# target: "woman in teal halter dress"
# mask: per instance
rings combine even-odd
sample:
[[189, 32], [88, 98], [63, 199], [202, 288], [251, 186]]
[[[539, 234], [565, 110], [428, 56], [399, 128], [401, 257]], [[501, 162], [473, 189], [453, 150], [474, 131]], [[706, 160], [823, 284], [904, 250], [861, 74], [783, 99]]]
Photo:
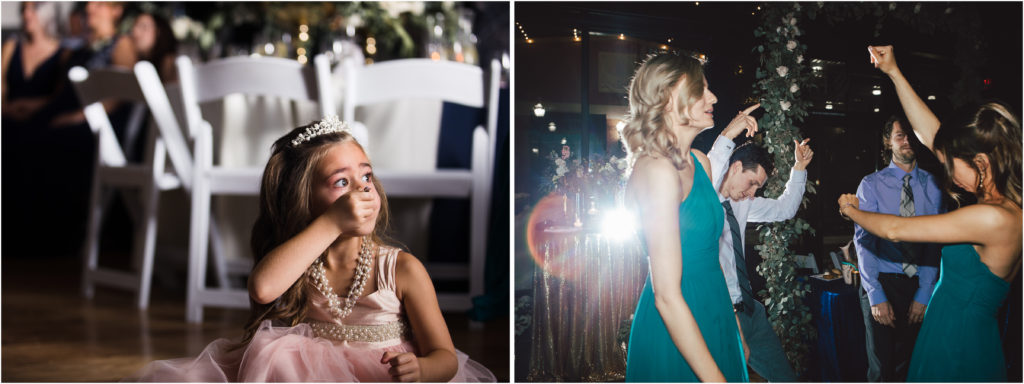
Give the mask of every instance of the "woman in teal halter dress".
[[[632, 163], [631, 173], [626, 192], [626, 201], [637, 217], [642, 228], [640, 238], [650, 261], [650, 272], [635, 311], [627, 350], [626, 381], [658, 382], [719, 381], [747, 381], [742, 340], [718, 257], [718, 240], [724, 225], [724, 213], [706, 170], [710, 163], [705, 154], [689, 149], [693, 140], [703, 129], [714, 125], [711, 106], [718, 101], [707, 87], [700, 62], [693, 58], [671, 54], [658, 54], [648, 57], [635, 74], [629, 89], [630, 119], [622, 131], [622, 137]], [[756, 129], [756, 122], [744, 112], [729, 125], [741, 124], [751, 132]]]
[[891, 78], [917, 137], [945, 166], [949, 180], [977, 197], [978, 203], [942, 215], [902, 217], [860, 211], [857, 196], [846, 194], [839, 198], [839, 211], [870, 232], [897, 241], [945, 243], [941, 261], [941, 277], [928, 305], [912, 356], [907, 381], [1007, 381], [1007, 371], [996, 316], [1009, 290], [1009, 282], [1019, 273], [1022, 237], [1021, 180], [1022, 135], [1019, 119], [1000, 103], [990, 103], [955, 112], [941, 123], [915, 93], [896, 66], [893, 46], [870, 47], [877, 67]]
[[[681, 256], [683, 267], [680, 288], [712, 356], [728, 382], [748, 381], [742, 349], [742, 343], [726, 284], [718, 259], [718, 240], [724, 225], [724, 214], [715, 191], [696, 156], [691, 155], [696, 166], [693, 186], [688, 196], [679, 206], [679, 235], [682, 248]], [[664, 322], [654, 303], [654, 295], [650, 275], [639, 298], [631, 329], [628, 347], [626, 381], [659, 382], [667, 381], [684, 382], [699, 381], [671, 339]]]

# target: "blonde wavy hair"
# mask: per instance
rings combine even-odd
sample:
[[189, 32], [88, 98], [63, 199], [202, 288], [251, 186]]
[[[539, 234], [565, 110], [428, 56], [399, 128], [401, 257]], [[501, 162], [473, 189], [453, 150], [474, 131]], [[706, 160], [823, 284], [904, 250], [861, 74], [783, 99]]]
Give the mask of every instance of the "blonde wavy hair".
[[[629, 85], [628, 96], [630, 113], [621, 135], [626, 152], [630, 171], [638, 156], [645, 152], [666, 157], [674, 164], [677, 169], [682, 169], [686, 163], [685, 156], [678, 147], [678, 138], [672, 129], [667, 126], [665, 111], [671, 99], [671, 93], [680, 82], [685, 82], [678, 95], [676, 109], [680, 111], [684, 111], [703, 97], [703, 70], [701, 62], [694, 58], [667, 53], [649, 55], [637, 70]], [[683, 124], [689, 124], [686, 114], [682, 112]]]

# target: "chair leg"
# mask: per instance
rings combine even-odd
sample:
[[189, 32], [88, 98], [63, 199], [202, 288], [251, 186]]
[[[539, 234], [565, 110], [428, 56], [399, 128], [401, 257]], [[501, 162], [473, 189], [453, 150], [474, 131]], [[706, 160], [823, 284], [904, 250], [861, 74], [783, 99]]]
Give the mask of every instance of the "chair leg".
[[491, 179], [489, 169], [489, 161], [488, 151], [484, 150], [488, 144], [487, 132], [481, 127], [474, 129], [472, 161], [473, 185], [470, 200], [471, 208], [470, 253], [469, 257], [470, 277], [469, 298], [477, 297], [484, 294], [484, 269], [486, 254], [486, 241], [488, 222], [487, 218], [489, 205], [490, 187]]
[[217, 222], [211, 213], [209, 222], [211, 247], [210, 248], [212, 255], [214, 272], [217, 278], [218, 286], [222, 289], [226, 289], [230, 288], [230, 282], [228, 278], [228, 270], [225, 251], [223, 247], [222, 240]]
[[210, 221], [210, 200], [209, 189], [205, 182], [198, 182], [193, 185], [191, 210], [189, 258], [186, 320], [190, 323], [197, 323], [202, 321], [202, 315], [203, 307], [199, 297], [201, 291], [205, 289], [205, 280], [207, 257], [207, 251], [209, 236], [208, 228]]
[[154, 183], [140, 189], [140, 197], [142, 197], [142, 219], [140, 224], [137, 228], [135, 243], [135, 258], [141, 260], [138, 272], [139, 288], [137, 292], [137, 305], [140, 310], [148, 309], [152, 281], [156, 236], [158, 223], [157, 218], [159, 198], [159, 190], [156, 186], [154, 179]]
[[[97, 269], [100, 238], [100, 231], [102, 224], [102, 218], [106, 200], [110, 200], [104, 196], [109, 194], [100, 185], [100, 181], [99, 177], [94, 177], [89, 208], [86, 239], [84, 246], [83, 253], [82, 292], [84, 297], [91, 300], [94, 296], [95, 285], [92, 280], [92, 272]], [[99, 172], [98, 168], [95, 172]]]

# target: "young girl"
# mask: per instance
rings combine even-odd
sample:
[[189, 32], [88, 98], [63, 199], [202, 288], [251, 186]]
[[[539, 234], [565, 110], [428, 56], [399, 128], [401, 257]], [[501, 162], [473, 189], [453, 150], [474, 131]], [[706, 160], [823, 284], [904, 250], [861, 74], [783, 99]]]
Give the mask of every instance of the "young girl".
[[346, 125], [332, 115], [316, 123], [297, 128], [274, 143], [273, 154], [265, 168], [260, 195], [260, 212], [250, 241], [257, 261], [249, 282], [252, 313], [241, 344], [221, 338], [208, 346], [197, 358], [154, 362], [143, 370], [141, 379], [159, 381], [345, 381], [495, 381], [493, 373], [455, 349], [437, 303], [432, 283], [421, 263], [412, 255], [384, 243], [382, 234], [387, 224], [388, 213], [386, 197], [360, 144], [351, 135]]

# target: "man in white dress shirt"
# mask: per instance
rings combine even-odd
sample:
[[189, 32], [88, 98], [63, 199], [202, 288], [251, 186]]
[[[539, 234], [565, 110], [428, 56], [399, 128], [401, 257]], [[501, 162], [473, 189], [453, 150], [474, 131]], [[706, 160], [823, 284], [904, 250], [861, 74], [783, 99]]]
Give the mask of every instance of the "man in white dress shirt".
[[775, 172], [772, 158], [765, 149], [751, 142], [736, 148], [733, 139], [747, 128], [730, 125], [718, 138], [708, 154], [712, 167], [713, 181], [727, 215], [720, 240], [720, 261], [741, 330], [749, 351], [748, 365], [756, 373], [771, 382], [793, 382], [797, 379], [778, 338], [768, 320], [764, 306], [756, 300], [750, 286], [743, 245], [746, 222], [773, 222], [791, 219], [799, 208], [807, 179], [806, 168], [814, 154], [807, 145], [808, 139], [801, 143], [794, 142], [795, 162], [783, 194], [776, 199], [769, 199], [755, 196], [756, 191], [764, 185], [768, 176]]

